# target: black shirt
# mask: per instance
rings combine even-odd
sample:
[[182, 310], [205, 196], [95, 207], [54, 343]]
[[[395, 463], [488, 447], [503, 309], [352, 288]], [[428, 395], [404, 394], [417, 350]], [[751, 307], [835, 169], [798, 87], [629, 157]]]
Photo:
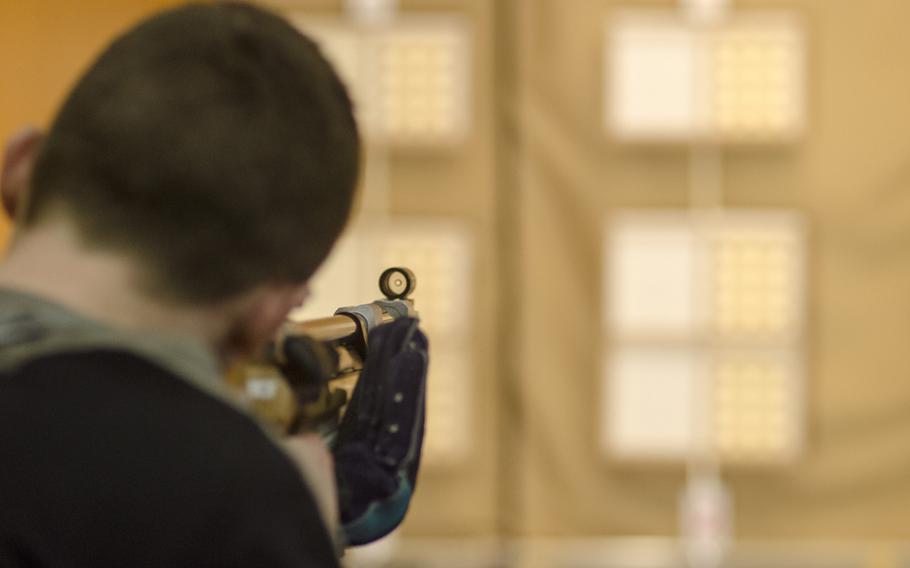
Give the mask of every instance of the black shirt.
[[313, 497], [296, 467], [252, 418], [149, 358], [123, 348], [82, 348], [36, 356], [0, 371], [0, 566], [33, 568], [250, 567], [338, 566], [334, 549]]

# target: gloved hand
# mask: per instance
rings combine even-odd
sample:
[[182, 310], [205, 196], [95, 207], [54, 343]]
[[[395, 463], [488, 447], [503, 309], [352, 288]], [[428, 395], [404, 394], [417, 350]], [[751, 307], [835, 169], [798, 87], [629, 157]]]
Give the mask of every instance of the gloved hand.
[[368, 339], [368, 352], [365, 365], [338, 430], [338, 436], [333, 450], [342, 527], [349, 544], [358, 545], [375, 541], [395, 529], [404, 518], [416, 483], [424, 431], [426, 380], [428, 364], [428, 341], [414, 318], [403, 318], [372, 330]]

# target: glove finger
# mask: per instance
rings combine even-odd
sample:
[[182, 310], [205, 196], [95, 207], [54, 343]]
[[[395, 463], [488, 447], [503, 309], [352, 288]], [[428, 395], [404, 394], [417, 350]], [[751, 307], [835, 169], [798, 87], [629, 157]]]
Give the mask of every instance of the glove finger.
[[388, 394], [384, 402], [382, 426], [378, 432], [375, 450], [377, 457], [388, 470], [405, 474], [413, 489], [416, 482], [416, 476], [419, 465], [424, 433], [425, 418], [426, 379], [428, 367], [428, 340], [414, 321], [404, 337], [402, 350], [393, 360], [387, 384]]
[[369, 347], [365, 366], [355, 387], [349, 406], [339, 426], [338, 444], [356, 441], [374, 444], [382, 413], [382, 398], [391, 360], [400, 347], [410, 325], [408, 319], [402, 319], [375, 329], [369, 336]]
[[397, 357], [388, 384], [388, 394], [384, 402], [381, 425], [377, 434], [376, 449], [378, 456], [386, 466], [393, 470], [397, 470], [414, 459], [422, 442], [424, 426], [424, 406], [426, 386], [427, 354], [415, 346]]

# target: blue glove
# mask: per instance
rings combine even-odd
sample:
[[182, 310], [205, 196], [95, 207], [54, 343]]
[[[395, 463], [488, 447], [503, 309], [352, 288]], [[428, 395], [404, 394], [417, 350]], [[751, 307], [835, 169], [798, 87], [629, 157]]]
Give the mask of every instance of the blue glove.
[[349, 544], [358, 545], [375, 541], [391, 532], [401, 523], [407, 511], [416, 483], [424, 432], [426, 379], [428, 364], [428, 341], [414, 318], [403, 318], [374, 329], [369, 336], [366, 362], [345, 414], [339, 425], [336, 443], [333, 449], [342, 527]]

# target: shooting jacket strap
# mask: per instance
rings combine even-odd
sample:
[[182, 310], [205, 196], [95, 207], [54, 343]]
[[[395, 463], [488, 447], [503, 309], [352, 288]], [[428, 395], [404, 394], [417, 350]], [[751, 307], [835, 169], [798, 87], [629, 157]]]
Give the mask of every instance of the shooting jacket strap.
[[194, 338], [160, 332], [135, 332], [117, 329], [79, 315], [60, 305], [22, 292], [0, 289], [0, 372], [11, 370], [35, 358], [56, 353], [105, 349], [124, 350], [146, 358], [208, 394], [238, 408], [238, 403], [223, 384], [216, 360], [207, 347]]

